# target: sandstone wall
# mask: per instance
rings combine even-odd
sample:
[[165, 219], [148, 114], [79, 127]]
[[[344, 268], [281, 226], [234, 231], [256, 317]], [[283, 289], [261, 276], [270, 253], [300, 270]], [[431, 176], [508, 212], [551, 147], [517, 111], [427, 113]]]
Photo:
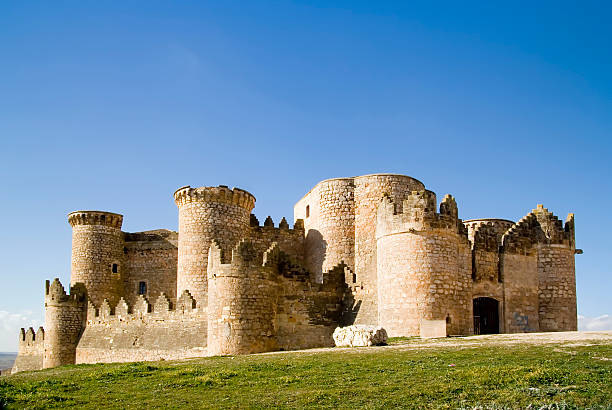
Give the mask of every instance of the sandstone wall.
[[160, 295], [152, 307], [144, 296], [139, 296], [132, 308], [122, 300], [113, 311], [106, 304], [97, 309], [91, 304], [88, 310], [87, 324], [76, 350], [76, 363], [122, 362], [164, 360], [206, 356], [207, 334], [207, 311], [195, 307], [195, 302], [189, 293], [183, 293], [174, 306], [164, 295]]
[[[469, 334], [473, 332], [471, 289], [471, 256], [467, 233], [457, 218], [456, 205], [451, 197], [445, 198], [439, 215], [435, 211], [435, 194], [429, 191], [422, 191], [411, 194], [403, 203], [403, 213], [395, 214], [396, 204], [387, 197], [381, 202], [378, 213], [377, 239], [378, 299], [378, 311], [379, 325], [383, 326], [391, 336], [407, 336], [420, 335], [420, 320], [446, 320], [447, 334]], [[451, 209], [451, 213], [447, 215], [447, 203]]]
[[294, 206], [294, 220], [303, 219], [306, 237], [305, 242], [305, 266], [315, 274], [316, 281], [321, 283], [323, 274], [343, 262], [354, 272], [355, 233], [354, 184], [353, 178], [338, 178], [320, 182]]
[[208, 250], [213, 239], [217, 240], [223, 251], [229, 252], [238, 241], [248, 235], [250, 222], [250, 213], [254, 206], [255, 198], [247, 192], [237, 188], [231, 189], [224, 186], [199, 188], [183, 187], [176, 191], [174, 196], [179, 212], [178, 264], [177, 269], [177, 294], [181, 294], [185, 290], [189, 290], [199, 305], [207, 301], [207, 270]]
[[[88, 298], [98, 305], [106, 298], [112, 303], [117, 303], [124, 292], [123, 288], [125, 276], [123, 235], [121, 231], [122, 216], [114, 213], [97, 211], [77, 211], [67, 215], [72, 228], [71, 284], [83, 283], [88, 290]], [[113, 273], [113, 264], [116, 268]]]
[[251, 228], [247, 239], [252, 243], [258, 253], [262, 254], [269, 248], [272, 243], [277, 243], [279, 249], [290, 257], [295, 263], [303, 264], [304, 258], [304, 244], [305, 238], [303, 221], [298, 219], [294, 225], [293, 229], [290, 229], [284, 217], [281, 221], [278, 227], [274, 226], [272, 219], [268, 217], [265, 222], [264, 226], [260, 226], [256, 218], [252, 215], [251, 220]]
[[177, 269], [178, 247], [178, 233], [166, 230], [157, 230], [144, 232], [124, 234], [125, 244], [124, 250], [125, 254], [125, 293], [124, 297], [129, 306], [137, 302], [140, 282], [145, 282], [147, 291], [144, 296], [151, 300], [156, 300], [162, 292], [169, 298], [172, 303], [176, 303], [177, 295]]
[[21, 329], [19, 336], [19, 351], [12, 369], [10, 373], [15, 373], [23, 371], [39, 370], [43, 368], [44, 342], [44, 330], [41, 326], [36, 333], [32, 327], [25, 331], [25, 329]]
[[75, 363], [76, 346], [85, 325], [86, 308], [85, 310], [86, 294], [84, 285], [80, 283], [73, 285], [68, 296], [57, 278], [50, 284], [48, 280], [46, 284], [45, 309], [45, 336], [43, 362], [43, 368], [48, 368]]
[[[273, 269], [264, 266], [254, 246], [249, 241], [242, 241], [232, 250], [231, 263], [223, 264], [221, 250], [215, 241], [210, 247], [208, 267], [209, 291], [208, 296], [208, 346], [210, 355], [237, 354], [245, 354], [277, 350], [277, 337], [276, 316], [279, 294], [279, 286], [277, 274]], [[271, 251], [265, 253], [266, 261], [271, 255]]]
[[401, 203], [413, 190], [424, 190], [424, 185], [419, 181], [408, 176], [389, 174], [374, 174], [354, 178], [355, 190], [355, 269], [357, 282], [362, 288], [355, 299], [355, 303], [360, 305], [358, 310], [354, 309], [356, 324], [376, 324], [378, 319], [377, 265], [376, 222], [376, 212], [381, 198], [386, 195], [397, 203]]

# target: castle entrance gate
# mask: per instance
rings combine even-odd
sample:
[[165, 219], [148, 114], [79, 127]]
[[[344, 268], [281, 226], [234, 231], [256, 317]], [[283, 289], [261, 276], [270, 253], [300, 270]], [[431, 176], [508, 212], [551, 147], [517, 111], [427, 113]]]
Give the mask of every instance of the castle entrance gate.
[[499, 302], [493, 298], [483, 297], [473, 299], [474, 330], [474, 335], [483, 334], [494, 334], [499, 333]]

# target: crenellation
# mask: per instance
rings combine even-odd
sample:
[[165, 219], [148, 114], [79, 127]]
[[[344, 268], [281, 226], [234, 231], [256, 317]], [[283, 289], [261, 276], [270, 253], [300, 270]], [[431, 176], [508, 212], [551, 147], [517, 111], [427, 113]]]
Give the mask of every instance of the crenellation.
[[58, 279], [45, 282], [45, 328], [19, 331], [19, 352], [14, 372], [78, 363], [174, 359], [220, 354], [238, 354], [332, 346], [335, 327], [357, 324], [383, 326], [390, 336], [425, 335], [433, 322], [446, 335], [576, 330], [575, 255], [583, 252], [575, 247], [575, 216], [570, 213], [564, 222], [540, 204], [518, 222], [491, 218], [462, 221], [456, 199], [448, 193], [438, 204], [435, 194], [414, 178], [389, 173], [323, 180], [295, 204], [293, 228], [283, 216], [277, 226], [269, 215], [262, 225], [253, 213], [256, 198], [245, 190], [220, 185], [216, 187], [181, 187], [172, 195], [178, 210], [178, 232], [162, 229], [131, 233], [121, 231], [123, 215], [101, 211], [76, 211], [67, 216], [72, 229], [71, 285], [68, 293]]

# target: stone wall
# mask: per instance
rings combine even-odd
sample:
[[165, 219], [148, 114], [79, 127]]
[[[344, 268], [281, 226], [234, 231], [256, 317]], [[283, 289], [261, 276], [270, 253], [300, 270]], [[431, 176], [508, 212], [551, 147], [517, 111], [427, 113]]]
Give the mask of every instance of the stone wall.
[[43, 368], [48, 368], [75, 363], [76, 347], [85, 324], [85, 314], [86, 293], [85, 286], [81, 283], [74, 284], [71, 288], [70, 295], [66, 293], [60, 281], [56, 278], [52, 283], [46, 282], [45, 309], [45, 337], [43, 361]]
[[457, 216], [456, 203], [452, 197], [447, 196], [441, 205], [440, 214], [435, 211], [436, 203], [435, 194], [430, 191], [414, 191], [403, 203], [402, 212], [396, 214], [397, 205], [389, 198], [383, 199], [378, 210], [377, 229], [378, 312], [379, 324], [385, 328], [390, 336], [419, 336], [421, 320], [445, 320], [448, 334], [469, 334], [473, 333], [471, 289], [471, 256], [467, 233]]
[[276, 228], [272, 220], [269, 216], [265, 221], [263, 226], [259, 226], [259, 221], [251, 214], [251, 228], [248, 237], [249, 241], [253, 244], [258, 253], [263, 254], [269, 247], [272, 243], [276, 243], [281, 251], [288, 255], [291, 259], [297, 263], [302, 264], [304, 260], [304, 245], [305, 237], [303, 220], [297, 219], [292, 230], [284, 217]]
[[178, 233], [164, 229], [144, 232], [124, 234], [125, 244], [124, 250], [125, 256], [125, 293], [124, 298], [130, 306], [137, 302], [140, 282], [146, 282], [146, 292], [145, 297], [150, 300], [156, 300], [163, 292], [170, 300], [172, 304], [176, 303], [177, 293], [177, 269], [178, 247]]
[[123, 233], [121, 231], [121, 226], [123, 219], [122, 215], [107, 212], [95, 211], [77, 211], [69, 214], [68, 219], [72, 230], [71, 284], [83, 283], [88, 290], [88, 298], [96, 304], [101, 304], [103, 299], [107, 299], [112, 303], [117, 303], [119, 299], [124, 293], [123, 287], [125, 278]]
[[263, 258], [260, 258], [253, 244], [247, 241], [242, 241], [232, 250], [231, 263], [223, 263], [221, 248], [214, 241], [209, 250], [208, 274], [209, 286], [208, 309], [208, 339], [209, 353], [213, 355], [254, 353], [277, 350], [277, 329], [275, 325], [279, 294], [279, 285], [277, 272], [270, 265], [278, 253], [278, 248], [274, 246], [264, 253]]
[[294, 206], [294, 220], [303, 219], [306, 238], [305, 243], [305, 267], [315, 274], [315, 280], [320, 283], [324, 272], [328, 271], [341, 263], [346, 264], [354, 272], [355, 233], [354, 186], [353, 178], [340, 178], [322, 181], [318, 184]]
[[207, 300], [207, 270], [208, 250], [213, 239], [217, 240], [222, 250], [228, 253], [237, 242], [248, 235], [250, 220], [250, 213], [254, 206], [256, 200], [249, 192], [236, 188], [230, 189], [226, 186], [197, 188], [183, 187], [175, 192], [174, 196], [179, 212], [178, 266], [177, 267], [177, 294], [181, 294], [185, 290], [189, 290], [198, 303]]
[[171, 303], [165, 295], [159, 295], [152, 307], [144, 296], [139, 296], [136, 302], [131, 307], [122, 299], [112, 312], [108, 304], [103, 304], [98, 310], [90, 304], [87, 313], [87, 324], [76, 350], [76, 363], [88, 363], [165, 360], [206, 356], [207, 334], [207, 315], [205, 309], [195, 307], [195, 301], [187, 291], [178, 298], [176, 305]]
[[44, 342], [44, 330], [41, 326], [36, 332], [31, 327], [26, 331], [22, 328], [19, 335], [19, 348], [17, 356], [11, 372], [14, 373], [24, 371], [38, 370], [43, 368]]

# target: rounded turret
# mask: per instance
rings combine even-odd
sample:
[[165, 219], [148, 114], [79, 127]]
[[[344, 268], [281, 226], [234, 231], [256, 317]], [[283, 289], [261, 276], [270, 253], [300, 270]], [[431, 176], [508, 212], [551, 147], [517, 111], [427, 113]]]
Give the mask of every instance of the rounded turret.
[[89, 299], [95, 306], [100, 306], [104, 299], [108, 299], [109, 303], [114, 306], [123, 294], [124, 270], [124, 243], [122, 229], [123, 216], [115, 213], [99, 211], [74, 211], [67, 216], [72, 229], [71, 284], [82, 283], [86, 286]]
[[70, 290], [70, 294], [66, 293], [64, 287], [57, 278], [52, 282], [46, 281], [45, 302], [45, 337], [42, 368], [47, 368], [76, 363], [76, 349], [79, 337], [85, 325], [86, 317], [86, 297], [87, 292], [83, 284], [79, 283], [74, 284]]
[[231, 263], [221, 264], [221, 250], [216, 241], [210, 246], [208, 277], [209, 281], [207, 343], [208, 353], [212, 355], [239, 354], [249, 354], [277, 350], [277, 333], [276, 316], [279, 303], [278, 298], [279, 291], [278, 274], [275, 266], [278, 262], [279, 248], [275, 242], [262, 256], [250, 242], [241, 240], [231, 252]]
[[178, 189], [174, 194], [175, 202], [178, 208], [179, 214], [178, 262], [177, 273], [177, 294], [181, 294], [184, 290], [188, 290], [194, 298], [199, 306], [205, 306], [207, 302], [207, 275], [208, 253], [212, 240], [217, 240], [222, 250], [229, 252], [239, 241], [247, 235], [250, 225], [250, 215], [255, 203], [255, 197], [248, 192], [237, 188], [230, 189], [226, 186], [193, 188], [187, 186]]
[[457, 218], [456, 203], [452, 197], [446, 196], [440, 207], [440, 213], [436, 213], [436, 197], [432, 191], [413, 191], [402, 203], [401, 212], [396, 212], [400, 207], [388, 198], [382, 200], [378, 210], [376, 235], [377, 245], [378, 323], [388, 331], [390, 336], [411, 336], [420, 334], [423, 321], [435, 321], [445, 324], [446, 334], [468, 334], [472, 333], [471, 314], [471, 254], [466, 230]]

